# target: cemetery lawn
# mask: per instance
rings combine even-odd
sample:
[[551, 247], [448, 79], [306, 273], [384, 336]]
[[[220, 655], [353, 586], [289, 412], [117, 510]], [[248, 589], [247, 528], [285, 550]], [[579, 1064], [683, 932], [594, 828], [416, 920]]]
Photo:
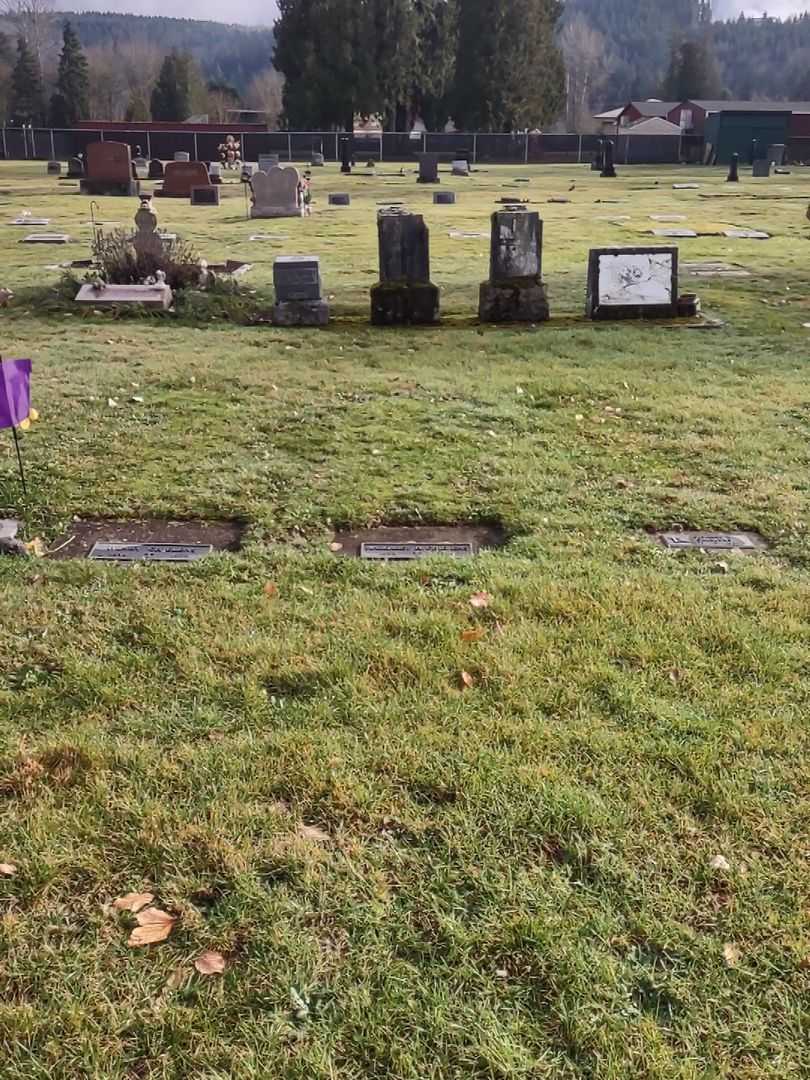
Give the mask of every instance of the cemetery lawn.
[[[326, 331], [285, 331], [227, 321], [227, 298], [160, 318], [78, 312], [55, 294], [61, 272], [43, 267], [87, 255], [89, 202], [33, 164], [0, 164], [4, 223], [25, 207], [81, 241], [64, 248], [18, 245], [25, 230], [0, 223], [4, 285], [17, 294], [2, 318], [4, 356], [31, 356], [40, 422], [22, 438], [30, 496], [19, 495], [10, 433], [0, 431], [0, 509], [53, 549], [70, 537], [74, 516], [237, 519], [248, 525], [243, 549], [186, 566], [114, 566], [58, 558], [0, 559], [0, 864], [0, 1072], [5, 1080], [264, 1080], [704, 1080], [777, 1080], [810, 1075], [810, 877], [808, 873], [810, 357], [810, 260], [806, 215], [810, 172], [726, 186], [722, 169], [624, 168], [609, 182], [581, 167], [497, 168], [441, 184], [459, 192], [457, 206], [432, 206], [432, 189], [395, 177], [314, 172], [315, 212], [309, 220], [245, 222], [241, 188], [228, 186], [219, 209], [156, 199], [161, 225], [195, 241], [208, 259], [249, 259], [250, 304], [269, 302], [272, 260], [279, 253], [319, 253], [334, 321]], [[766, 242], [711, 236], [679, 241], [681, 260], [736, 263], [749, 278], [681, 278], [719, 328], [581, 322], [588, 247], [652, 242], [650, 214], [675, 214], [698, 231], [747, 226], [772, 233]], [[476, 326], [477, 283], [487, 276], [488, 215], [504, 193], [533, 198], [545, 222], [544, 266], [553, 320], [534, 329]], [[368, 288], [376, 279], [375, 203], [393, 197], [426, 214], [445, 321], [439, 328], [379, 331], [368, 326]], [[331, 552], [332, 528], [384, 523], [496, 522], [508, 532], [507, 546], [472, 560], [384, 566]], [[752, 556], [668, 554], [648, 533], [678, 523], [689, 528], [758, 530], [770, 549]], [[127, 946], [135, 917], [110, 905], [128, 891], [147, 892], [177, 920], [163, 944]], [[130, 224], [136, 200], [101, 199], [101, 219]], [[192, 966], [204, 949], [224, 955], [225, 972], [205, 977]], [[327, 191], [351, 191], [350, 209], [326, 209]]]

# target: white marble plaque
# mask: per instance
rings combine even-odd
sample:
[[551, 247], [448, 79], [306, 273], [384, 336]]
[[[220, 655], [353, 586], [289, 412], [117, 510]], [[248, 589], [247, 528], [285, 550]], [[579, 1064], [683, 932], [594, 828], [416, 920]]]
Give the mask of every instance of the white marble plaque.
[[602, 306], [664, 305], [673, 303], [672, 289], [673, 255], [668, 252], [654, 253], [637, 253], [605, 254], [599, 255], [599, 271], [598, 304]]

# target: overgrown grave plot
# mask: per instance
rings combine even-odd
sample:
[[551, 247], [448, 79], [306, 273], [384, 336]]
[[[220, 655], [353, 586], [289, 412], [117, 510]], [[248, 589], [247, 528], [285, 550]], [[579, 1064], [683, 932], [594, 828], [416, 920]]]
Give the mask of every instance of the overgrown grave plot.
[[214, 552], [233, 552], [239, 550], [246, 527], [243, 523], [232, 521], [177, 521], [155, 518], [144, 518], [131, 520], [116, 520], [94, 519], [73, 521], [67, 535], [58, 538], [51, 547], [50, 557], [60, 560], [86, 558], [96, 561], [120, 562], [143, 561], [170, 562], [190, 562]]

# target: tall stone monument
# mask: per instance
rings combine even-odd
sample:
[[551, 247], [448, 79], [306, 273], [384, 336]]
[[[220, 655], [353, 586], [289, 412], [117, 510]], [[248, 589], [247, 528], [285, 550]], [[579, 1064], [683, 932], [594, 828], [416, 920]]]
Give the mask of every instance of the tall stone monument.
[[614, 178], [617, 176], [614, 164], [614, 145], [611, 139], [605, 139], [603, 146], [603, 161], [600, 176], [604, 178]]
[[429, 232], [421, 215], [385, 208], [379, 212], [377, 220], [379, 248], [380, 280], [371, 290], [371, 320], [374, 325], [430, 324], [439, 320], [439, 289], [430, 281]]
[[479, 296], [479, 319], [484, 322], [541, 322], [549, 319], [549, 311], [546, 290], [541, 278], [542, 260], [542, 223], [537, 212], [512, 208], [492, 213], [491, 224], [490, 272], [489, 280], [481, 284]]

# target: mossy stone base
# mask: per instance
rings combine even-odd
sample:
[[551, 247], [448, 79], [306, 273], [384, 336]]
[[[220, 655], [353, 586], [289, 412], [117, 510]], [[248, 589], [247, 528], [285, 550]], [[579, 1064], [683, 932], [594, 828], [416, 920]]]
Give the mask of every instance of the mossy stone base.
[[494, 284], [488, 281], [481, 283], [479, 297], [479, 321], [496, 323], [525, 322], [535, 323], [548, 320], [550, 315], [545, 285], [537, 279], [521, 279], [510, 282], [501, 282]]
[[373, 325], [420, 325], [436, 323], [439, 319], [439, 288], [431, 283], [387, 283], [377, 283], [370, 291], [371, 303], [371, 321]]

